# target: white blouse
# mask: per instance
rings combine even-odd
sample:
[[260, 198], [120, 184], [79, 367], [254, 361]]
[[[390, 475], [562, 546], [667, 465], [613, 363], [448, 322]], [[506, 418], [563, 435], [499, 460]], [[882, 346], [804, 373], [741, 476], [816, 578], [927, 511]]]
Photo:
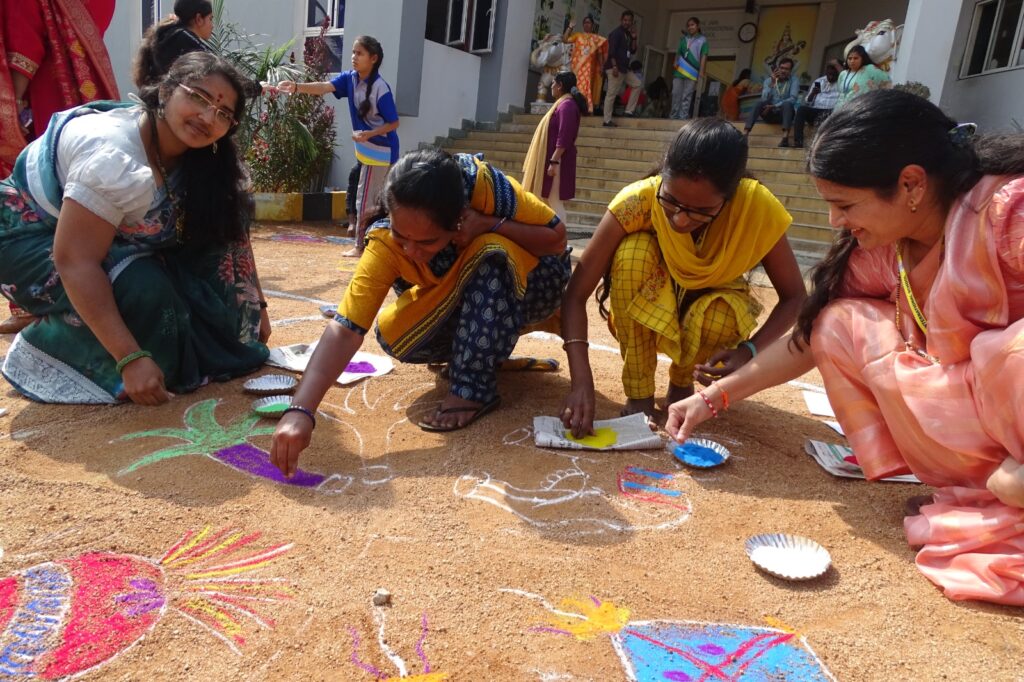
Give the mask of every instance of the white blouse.
[[57, 173], [65, 198], [72, 199], [104, 220], [117, 227], [141, 222], [158, 195], [153, 172], [149, 165], [139, 126], [143, 112], [141, 106], [79, 116], [68, 122], [61, 133], [57, 149]]

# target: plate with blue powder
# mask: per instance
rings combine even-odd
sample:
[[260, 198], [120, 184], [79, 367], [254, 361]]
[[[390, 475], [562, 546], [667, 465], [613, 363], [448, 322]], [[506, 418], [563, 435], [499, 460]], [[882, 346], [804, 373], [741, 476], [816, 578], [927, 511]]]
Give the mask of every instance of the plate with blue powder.
[[730, 451], [719, 443], [703, 438], [691, 438], [683, 443], [669, 442], [668, 449], [676, 459], [688, 466], [696, 468], [711, 468], [723, 464], [731, 455]]

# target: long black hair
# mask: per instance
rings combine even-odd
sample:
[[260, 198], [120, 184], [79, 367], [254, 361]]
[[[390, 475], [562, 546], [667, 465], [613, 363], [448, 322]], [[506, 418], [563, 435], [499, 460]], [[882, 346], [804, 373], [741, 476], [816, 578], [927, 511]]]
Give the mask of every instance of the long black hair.
[[582, 116], [588, 115], [588, 106], [586, 100], [577, 88], [577, 77], [572, 71], [561, 71], [554, 76], [554, 81], [558, 83], [565, 94], [569, 94], [577, 106]]
[[732, 86], [737, 86], [741, 81], [750, 79], [752, 74], [751, 69], [745, 67], [739, 74], [736, 80], [733, 81]]
[[[735, 126], [719, 117], [702, 117], [688, 120], [682, 125], [668, 148], [660, 165], [651, 175], [660, 174], [666, 180], [680, 178], [708, 180], [727, 201], [734, 195], [740, 182], [747, 174], [748, 143], [746, 138]], [[595, 295], [602, 317], [608, 320], [608, 311], [605, 304], [611, 292], [611, 277], [607, 272]]]
[[213, 7], [210, 0], [176, 0], [173, 7], [174, 15], [151, 26], [144, 35], [133, 65], [132, 75], [135, 85], [140, 88], [157, 82], [164, 73], [164, 69], [169, 65], [160, 65], [157, 58], [157, 46], [170, 32], [180, 29], [187, 29], [197, 16], [204, 17], [213, 14]]
[[430, 221], [446, 231], [457, 231], [460, 217], [467, 202], [464, 177], [458, 161], [447, 152], [437, 149], [424, 149], [410, 152], [402, 156], [389, 170], [376, 214], [366, 222], [371, 224], [387, 216], [398, 206], [423, 213]]
[[866, 50], [862, 45], [854, 45], [849, 51], [846, 56], [848, 58], [850, 54], [857, 53], [861, 59], [861, 69], [869, 65], [874, 65], [874, 62], [869, 55]]
[[360, 105], [358, 111], [358, 115], [365, 120], [370, 111], [371, 107], [370, 95], [373, 85], [379, 76], [379, 70], [382, 64], [384, 56], [383, 49], [379, 41], [374, 37], [367, 35], [360, 35], [353, 40], [353, 45], [358, 44], [362, 46], [371, 56], [376, 56], [377, 59], [373, 66], [371, 75], [366, 79], [367, 97]]
[[[985, 175], [1024, 174], [1024, 135], [968, 136], [935, 105], [915, 94], [896, 90], [871, 91], [843, 105], [824, 121], [815, 137], [808, 154], [807, 169], [812, 176], [841, 186], [870, 189], [883, 199], [896, 194], [901, 171], [910, 164], [922, 166], [935, 188], [934, 195], [947, 210], [957, 198], [967, 192]], [[812, 290], [798, 317], [792, 339], [799, 346], [809, 343], [814, 322], [821, 310], [837, 296], [850, 256], [857, 244], [850, 231], [843, 229], [826, 255], [811, 273]]]
[[[180, 207], [184, 212], [184, 239], [190, 245], [223, 244], [244, 238], [248, 223], [248, 210], [242, 186], [245, 177], [233, 138], [237, 126], [233, 126], [214, 146], [188, 149], [183, 155], [180, 170], [182, 180], [176, 193], [180, 200]], [[211, 75], [219, 75], [228, 81], [238, 97], [235, 106], [236, 116], [245, 111], [245, 96], [242, 78], [229, 62], [212, 54], [204, 52], [192, 52], [179, 57], [160, 83], [142, 88], [139, 94], [149, 116], [151, 126], [156, 126], [156, 117], [163, 115], [162, 107], [180, 85], [191, 85]]]

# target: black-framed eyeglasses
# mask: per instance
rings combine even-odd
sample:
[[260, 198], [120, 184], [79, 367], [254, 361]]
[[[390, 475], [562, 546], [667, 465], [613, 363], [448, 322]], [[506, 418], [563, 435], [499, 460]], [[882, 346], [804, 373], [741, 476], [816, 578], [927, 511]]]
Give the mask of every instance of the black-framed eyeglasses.
[[209, 97], [200, 91], [190, 87], [181, 83], [177, 83], [178, 87], [185, 91], [190, 102], [198, 108], [202, 109], [203, 111], [214, 110], [216, 122], [224, 126], [229, 127], [239, 124], [233, 112], [226, 108], [217, 106]]
[[659, 203], [665, 211], [668, 218], [672, 220], [681, 213], [692, 221], [707, 224], [714, 221], [725, 207], [725, 199], [719, 208], [713, 213], [711, 213], [693, 208], [680, 203], [673, 198], [663, 195], [660, 188], [656, 196]]

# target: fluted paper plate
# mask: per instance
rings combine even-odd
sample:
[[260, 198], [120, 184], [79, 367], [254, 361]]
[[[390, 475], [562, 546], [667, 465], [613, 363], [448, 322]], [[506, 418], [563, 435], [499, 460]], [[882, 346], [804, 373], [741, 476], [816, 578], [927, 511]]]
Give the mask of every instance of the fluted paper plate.
[[818, 543], [806, 537], [781, 533], [754, 535], [746, 541], [745, 546], [748, 556], [757, 567], [774, 576], [791, 581], [811, 580], [824, 574], [832, 564], [829, 552]]
[[243, 385], [243, 389], [248, 392], [260, 395], [277, 395], [291, 392], [297, 385], [297, 380], [291, 376], [279, 374], [270, 374], [247, 380]]
[[280, 418], [286, 409], [290, 406], [292, 398], [290, 395], [274, 395], [255, 400], [252, 404], [252, 410], [262, 417], [275, 418]]
[[668, 442], [667, 449], [675, 458], [685, 465], [697, 468], [711, 468], [723, 464], [731, 455], [730, 451], [719, 443], [703, 438], [691, 438], [682, 444], [672, 441]]

